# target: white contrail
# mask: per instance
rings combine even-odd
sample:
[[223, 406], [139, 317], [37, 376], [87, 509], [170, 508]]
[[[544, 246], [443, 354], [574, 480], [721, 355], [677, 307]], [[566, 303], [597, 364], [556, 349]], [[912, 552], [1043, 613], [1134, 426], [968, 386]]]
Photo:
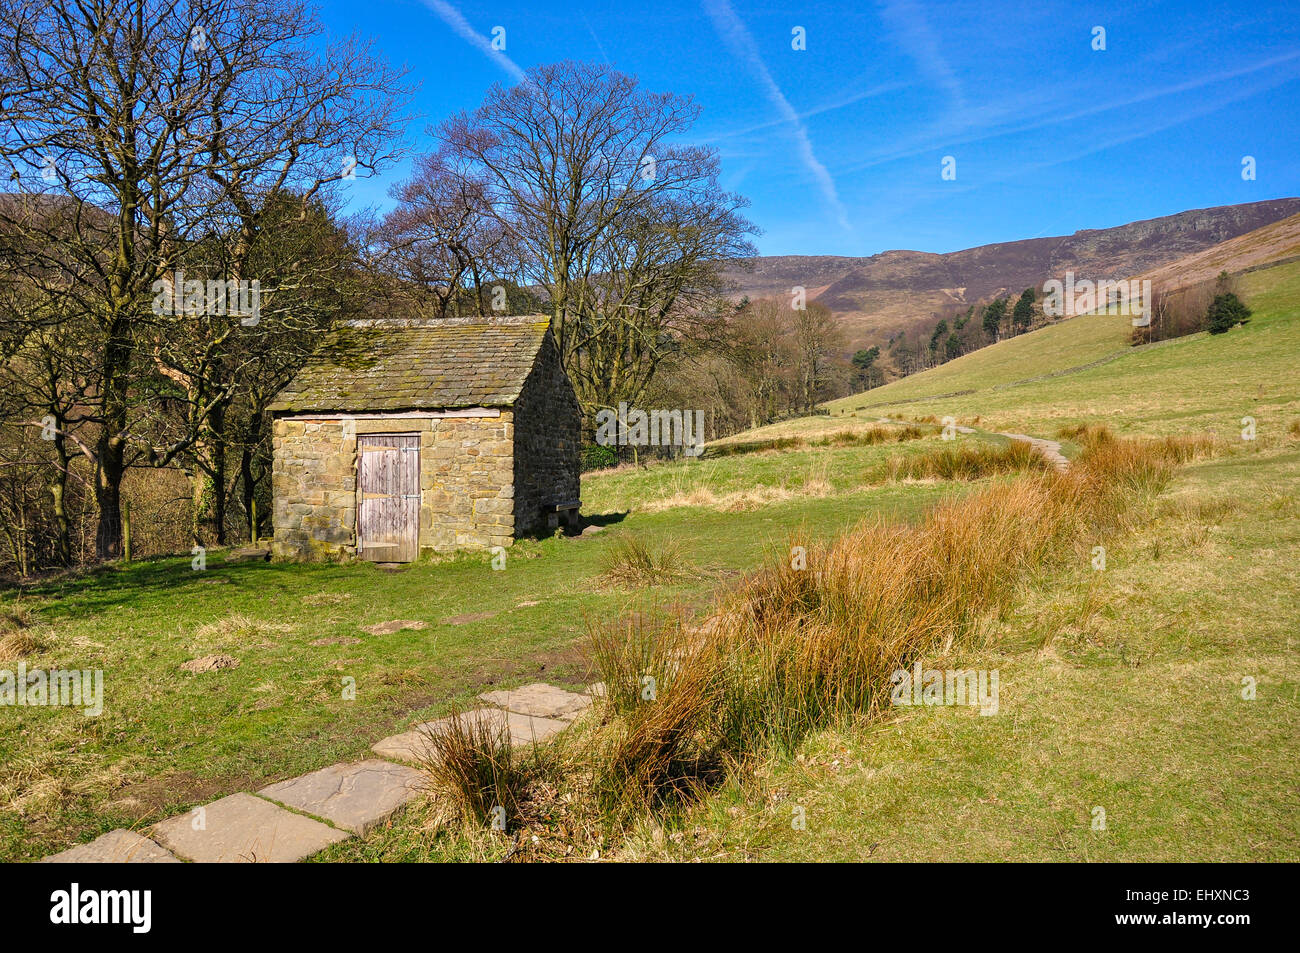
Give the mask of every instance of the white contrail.
[[804, 123], [773, 78], [762, 60], [752, 36], [737, 16], [727, 0], [705, 0], [705, 8], [719, 33], [737, 55], [746, 60], [761, 82], [769, 98], [793, 131], [800, 158], [815, 180], [842, 227], [847, 230], [851, 229], [845, 209], [838, 195], [834, 180], [826, 168], [816, 157]]
[[515, 80], [522, 82], [526, 80], [526, 73], [503, 51], [493, 49], [490, 41], [483, 35], [474, 29], [457, 9], [443, 0], [421, 0], [449, 26], [464, 39], [502, 66]]

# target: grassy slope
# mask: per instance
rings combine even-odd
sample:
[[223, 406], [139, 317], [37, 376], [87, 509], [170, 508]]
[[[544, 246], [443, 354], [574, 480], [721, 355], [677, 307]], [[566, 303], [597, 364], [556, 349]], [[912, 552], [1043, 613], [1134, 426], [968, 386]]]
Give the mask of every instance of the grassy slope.
[[[1013, 612], [990, 626], [988, 648], [935, 666], [994, 668], [1000, 671], [999, 714], [985, 718], [966, 708], [903, 708], [890, 723], [824, 733], [794, 762], [775, 762], [746, 784], [729, 787], [683, 823], [684, 837], [648, 829], [627, 848], [626, 858], [741, 860], [1295, 860], [1300, 857], [1297, 730], [1300, 719], [1300, 661], [1297, 656], [1300, 525], [1300, 441], [1288, 447], [1192, 466], [1179, 478], [1156, 523], [1128, 539], [1107, 540], [1108, 566], [1101, 574], [1086, 565], [1036, 581]], [[1244, 675], [1257, 679], [1257, 698], [1249, 702], [1241, 696]], [[1092, 830], [1093, 808], [1106, 809], [1106, 831]], [[792, 829], [792, 807], [806, 810], [806, 829]]]
[[[1142, 349], [1126, 347], [1127, 318], [1079, 318], [985, 349], [932, 371], [831, 405], [833, 416], [782, 424], [743, 439], [797, 432], [810, 436], [884, 414], [979, 416], [981, 425], [1049, 435], [1064, 423], [1103, 419], [1120, 432], [1216, 431], [1235, 442], [1227, 457], [1186, 467], [1151, 522], [1130, 537], [1097, 541], [1109, 549], [1106, 572], [1080, 566], [1035, 580], [1012, 613], [990, 623], [986, 647], [935, 665], [1000, 669], [1002, 710], [993, 718], [960, 708], [902, 708], [889, 724], [843, 728], [820, 736], [795, 762], [775, 761], [748, 783], [731, 785], [672, 831], [649, 827], [627, 847], [625, 858], [811, 860], [1295, 860], [1300, 857], [1299, 664], [1296, 639], [1300, 626], [1300, 439], [1285, 431], [1300, 411], [1295, 368], [1300, 349], [1300, 264], [1250, 274], [1244, 280], [1253, 322], [1217, 339], [1203, 334]], [[1258, 419], [1260, 439], [1248, 444], [1235, 439], [1244, 414]], [[1041, 381], [1016, 383], [1116, 355], [1116, 360]], [[1242, 699], [1242, 678], [1258, 680], [1256, 700]], [[1106, 831], [1092, 830], [1094, 807], [1107, 811]], [[791, 825], [793, 806], [806, 809], [806, 829]], [[933, 396], [966, 389], [976, 393], [949, 398]]]
[[[935, 369], [828, 405], [833, 415], [800, 422], [805, 429], [833, 429], [854, 418], [871, 419], [886, 413], [981, 418], [981, 426], [1050, 435], [1060, 425], [1088, 420], [1109, 422], [1119, 431], [1166, 433], [1188, 430], [1214, 430], [1225, 435], [1239, 432], [1241, 416], [1254, 415], [1262, 434], [1300, 415], [1300, 390], [1294, 384], [1300, 342], [1300, 262], [1248, 274], [1241, 279], [1245, 298], [1256, 315], [1249, 324], [1220, 337], [1200, 334], [1135, 349], [1127, 345], [1128, 317], [1086, 316], [1065, 321], [977, 351]], [[952, 397], [937, 396], [966, 390], [975, 392]], [[1115, 359], [1092, 367], [1087, 366], [1115, 355]], [[1077, 371], [1037, 380], [1073, 368]]]

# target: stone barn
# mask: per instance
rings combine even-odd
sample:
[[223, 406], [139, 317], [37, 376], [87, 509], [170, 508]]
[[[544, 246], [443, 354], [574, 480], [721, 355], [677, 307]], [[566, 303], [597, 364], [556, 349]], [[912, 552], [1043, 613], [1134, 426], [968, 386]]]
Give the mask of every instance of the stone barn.
[[581, 412], [545, 315], [428, 321], [386, 320], [355, 322], [335, 333], [269, 406], [273, 422], [274, 555], [284, 558], [315, 559], [359, 558], [379, 562], [406, 562], [425, 554], [510, 545], [517, 536], [578, 520]]

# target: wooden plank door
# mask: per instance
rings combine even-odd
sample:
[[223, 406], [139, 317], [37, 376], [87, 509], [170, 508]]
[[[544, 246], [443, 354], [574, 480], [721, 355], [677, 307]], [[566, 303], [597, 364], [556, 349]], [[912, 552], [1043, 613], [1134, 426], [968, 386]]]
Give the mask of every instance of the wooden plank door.
[[411, 562], [418, 557], [419, 508], [420, 500], [419, 434], [414, 434], [358, 435], [358, 477], [359, 499], [357, 526], [359, 553], [366, 560], [380, 562]]

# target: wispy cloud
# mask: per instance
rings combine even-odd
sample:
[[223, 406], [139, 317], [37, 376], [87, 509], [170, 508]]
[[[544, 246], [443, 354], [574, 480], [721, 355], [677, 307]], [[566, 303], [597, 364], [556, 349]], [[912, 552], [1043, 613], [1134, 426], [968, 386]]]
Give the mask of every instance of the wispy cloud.
[[[840, 97], [834, 100], [798, 113], [798, 117], [801, 121], [813, 116], [833, 111], [907, 87], [908, 83], [900, 81], [893, 81]], [[788, 120], [781, 118], [719, 133], [703, 138], [700, 142], [711, 143], [739, 138], [785, 124]]]
[[526, 79], [524, 71], [502, 50], [494, 50], [488, 38], [475, 30], [458, 10], [444, 0], [421, 0], [424, 4], [434, 12], [460, 36], [496, 62], [517, 81], [522, 82]]
[[957, 109], [964, 109], [966, 102], [962, 87], [955, 73], [943, 55], [937, 37], [930, 28], [923, 11], [913, 0], [885, 0], [878, 5], [882, 20], [896, 42], [917, 64], [923, 73], [933, 82], [952, 96], [952, 106]]
[[608, 65], [612, 65], [611, 61], [605, 49], [601, 43], [585, 14], [583, 14], [583, 21], [592, 39], [600, 53], [604, 61]]
[[805, 125], [770, 73], [762, 59], [752, 36], [732, 8], [728, 0], [706, 0], [705, 7], [719, 34], [737, 56], [747, 63], [758, 79], [769, 99], [791, 129], [801, 161], [812, 176], [841, 226], [846, 230], [851, 230], [846, 210], [838, 195], [835, 182], [825, 166], [817, 159]]
[[[1171, 85], [1147, 88], [1141, 92], [1118, 99], [1069, 108], [1087, 95], [1082, 89], [1054, 95], [1032, 92], [1013, 102], [989, 105], [977, 110], [969, 110], [953, 124], [946, 122], [913, 136], [909, 141], [895, 141], [893, 147], [840, 168], [840, 174], [855, 172], [933, 151], [940, 142], [947, 148], [1027, 133], [1133, 107], [1233, 80], [1237, 80], [1265, 70], [1273, 71], [1265, 89], [1295, 81], [1300, 75], [1294, 70], [1276, 70], [1300, 58], [1300, 50], [1279, 55], [1231, 69], [1190, 78]], [[1240, 94], [1245, 87], [1229, 90], [1229, 98], [1220, 100], [1220, 104], [1246, 98]], [[1024, 120], [1033, 100], [1037, 116]], [[1186, 115], [1184, 122], [1204, 114], [1206, 110]]]

